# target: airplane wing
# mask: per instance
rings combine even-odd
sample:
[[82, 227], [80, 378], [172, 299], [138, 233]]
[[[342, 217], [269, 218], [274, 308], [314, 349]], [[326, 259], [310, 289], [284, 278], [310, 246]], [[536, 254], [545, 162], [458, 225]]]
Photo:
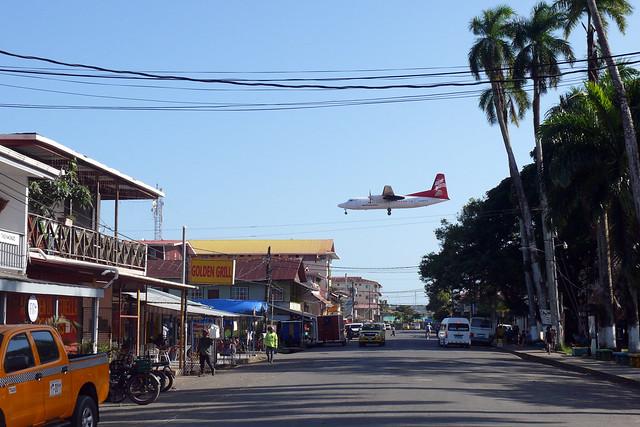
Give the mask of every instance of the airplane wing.
[[395, 201], [404, 199], [404, 197], [395, 195], [393, 191], [391, 186], [385, 184], [382, 194], [384, 200]]

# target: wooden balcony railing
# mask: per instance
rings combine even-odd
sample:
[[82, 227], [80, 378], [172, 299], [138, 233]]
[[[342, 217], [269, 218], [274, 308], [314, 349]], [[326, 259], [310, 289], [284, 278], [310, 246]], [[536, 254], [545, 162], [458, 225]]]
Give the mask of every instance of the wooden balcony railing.
[[117, 239], [112, 236], [102, 234], [96, 231], [75, 226], [70, 226], [55, 220], [38, 215], [30, 213], [28, 219], [28, 247], [41, 249], [45, 254], [84, 261], [145, 271], [146, 265], [147, 246], [141, 243], [127, 240]]
[[24, 234], [2, 229], [0, 229], [0, 268], [14, 270], [18, 270], [24, 272], [27, 260], [25, 243], [24, 238]]

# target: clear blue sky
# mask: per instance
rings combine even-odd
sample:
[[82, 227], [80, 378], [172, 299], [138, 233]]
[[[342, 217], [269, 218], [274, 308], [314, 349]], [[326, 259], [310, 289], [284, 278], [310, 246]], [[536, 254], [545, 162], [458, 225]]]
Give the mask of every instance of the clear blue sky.
[[[84, 110], [0, 109], [0, 132], [38, 132], [152, 185], [157, 183], [166, 191], [164, 238], [179, 238], [181, 225], [187, 225], [189, 238], [333, 238], [341, 260], [335, 265], [366, 268], [417, 265], [423, 255], [438, 248], [433, 231], [443, 217], [450, 220], [471, 197], [480, 197], [509, 173], [498, 129], [488, 126], [475, 98], [299, 110], [248, 112], [169, 112]], [[338, 1], [304, 2], [297, 1], [207, 2], [201, 1], [13, 2], [4, 6], [0, 49], [120, 69], [230, 72], [219, 77], [274, 78], [271, 74], [245, 74], [258, 71], [338, 70], [464, 66], [473, 37], [467, 29], [470, 18], [500, 3], [492, 1]], [[87, 97], [17, 88], [5, 85], [97, 95], [188, 102], [233, 103], [267, 103], [349, 99], [427, 94], [435, 90], [351, 91], [310, 91], [236, 90], [196, 91], [100, 86], [11, 76], [0, 72], [1, 103], [73, 105], [152, 105], [146, 102]], [[431, 207], [393, 212], [389, 218], [384, 211], [353, 212], [346, 216], [336, 205], [348, 198], [382, 190], [389, 183], [398, 194], [428, 189], [438, 171], [446, 174], [451, 201]], [[121, 229], [134, 238], [153, 238], [150, 202], [123, 202]], [[387, 292], [422, 288], [415, 271], [397, 273], [361, 273], [367, 278], [380, 281]], [[637, 12], [631, 17], [625, 38], [612, 29], [611, 44], [616, 53], [640, 50], [640, 24]], [[521, 128], [511, 131], [520, 166], [528, 162], [533, 145], [529, 114]], [[577, 57], [582, 58], [586, 48], [582, 29], [571, 38]], [[2, 66], [48, 66], [0, 57]], [[393, 303], [413, 303], [414, 294], [393, 294], [388, 300]], [[517, 1], [516, 11], [526, 15], [535, 1]], [[545, 107], [557, 99], [557, 93], [550, 93], [544, 100]], [[202, 88], [202, 85], [174, 84], [178, 87]], [[426, 301], [420, 292], [417, 303]]]

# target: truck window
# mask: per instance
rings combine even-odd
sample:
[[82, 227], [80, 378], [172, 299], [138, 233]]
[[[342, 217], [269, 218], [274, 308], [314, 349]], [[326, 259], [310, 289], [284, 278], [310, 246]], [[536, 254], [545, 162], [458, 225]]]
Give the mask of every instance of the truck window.
[[8, 344], [6, 355], [5, 354], [4, 367], [5, 373], [10, 373], [31, 367], [35, 365], [34, 357], [26, 333], [21, 333], [11, 338]]
[[47, 331], [35, 331], [31, 333], [31, 335], [35, 342], [38, 353], [42, 364], [58, 360], [59, 358], [59, 354], [58, 347], [51, 332]]
[[450, 324], [449, 325], [449, 331], [468, 331], [469, 329], [469, 325], [464, 323], [452, 323]]

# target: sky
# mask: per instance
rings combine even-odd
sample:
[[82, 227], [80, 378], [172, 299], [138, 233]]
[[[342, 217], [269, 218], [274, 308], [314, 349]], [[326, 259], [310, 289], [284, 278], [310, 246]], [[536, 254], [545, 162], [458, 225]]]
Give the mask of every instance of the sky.
[[[159, 185], [165, 191], [163, 238], [180, 238], [182, 225], [187, 226], [187, 238], [333, 239], [340, 259], [334, 263], [336, 274], [358, 275], [381, 283], [389, 303], [426, 303], [416, 268], [378, 270], [382, 268], [418, 266], [422, 256], [439, 248], [433, 232], [443, 218], [452, 221], [469, 198], [480, 198], [509, 174], [499, 129], [489, 126], [477, 105], [477, 96], [317, 108], [273, 110], [273, 104], [282, 104], [414, 96], [476, 88], [364, 90], [280, 90], [178, 82], [173, 83], [29, 75], [0, 71], [0, 133], [37, 132], [151, 185]], [[483, 10], [502, 3], [491, 1], [268, 1], [225, 2], [217, 1], [12, 2], [3, 6], [0, 50], [116, 69], [157, 71], [203, 78], [248, 79], [319, 78], [342, 76], [374, 76], [466, 70], [468, 51], [474, 39], [468, 28], [469, 21]], [[348, 198], [381, 192], [384, 185], [392, 185], [396, 193], [403, 194], [429, 189], [437, 172], [445, 172], [450, 201], [429, 207], [392, 211], [353, 211], [346, 215], [337, 205]], [[133, 239], [153, 239], [151, 201], [121, 203], [120, 229]], [[615, 54], [640, 51], [640, 19], [637, 12], [629, 18], [626, 36], [611, 28], [610, 43]], [[163, 111], [108, 109], [103, 107], [195, 106], [189, 103], [227, 104], [234, 110], [247, 109], [246, 104], [270, 106], [257, 111]], [[530, 113], [518, 129], [512, 129], [513, 145], [520, 166], [530, 162], [533, 140]], [[0, 56], [0, 68], [21, 67], [63, 69], [55, 65]], [[585, 58], [585, 36], [580, 27], [570, 38], [577, 58]], [[509, 2], [519, 14], [527, 15], [536, 1]], [[563, 87], [543, 98], [543, 110], [549, 108], [568, 87]], [[371, 85], [407, 82], [401, 79], [364, 82]], [[114, 224], [108, 206], [103, 211], [103, 223]], [[52, 110], [42, 105], [93, 107]], [[19, 104], [39, 108], [15, 108]], [[432, 84], [437, 78], [421, 79]]]

